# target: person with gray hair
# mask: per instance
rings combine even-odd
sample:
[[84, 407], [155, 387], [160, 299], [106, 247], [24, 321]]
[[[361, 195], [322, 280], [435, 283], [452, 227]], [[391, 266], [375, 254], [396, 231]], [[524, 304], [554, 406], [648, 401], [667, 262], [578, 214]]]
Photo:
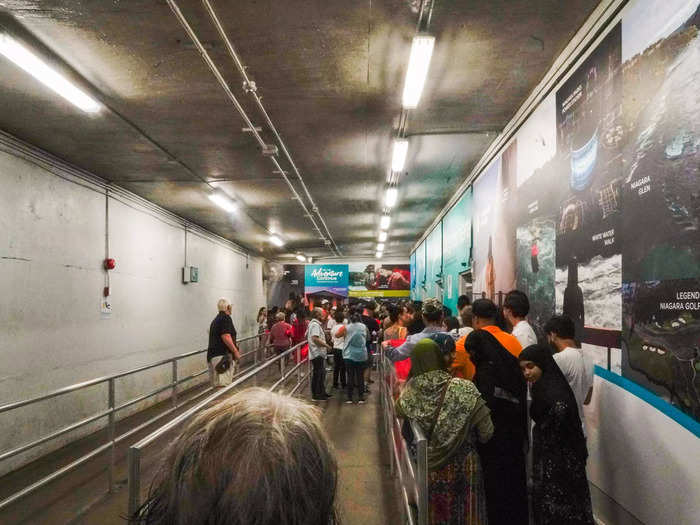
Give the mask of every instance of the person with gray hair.
[[146, 525], [202, 525], [209, 524], [232, 525], [327, 525], [338, 523], [335, 506], [338, 472], [337, 462], [329, 440], [322, 427], [317, 410], [301, 400], [269, 392], [260, 388], [251, 388], [242, 391], [199, 414], [171, 444], [143, 506], [130, 518], [130, 522]]
[[443, 327], [443, 320], [444, 312], [442, 304], [435, 298], [428, 298], [423, 303], [421, 311], [424, 324], [425, 325], [422, 331], [408, 336], [405, 342], [397, 347], [392, 347], [389, 340], [382, 343], [386, 356], [393, 362], [401, 361], [410, 358], [414, 348], [418, 342], [425, 338], [430, 338], [433, 334], [440, 333], [448, 334]]
[[322, 322], [324, 315], [324, 310], [316, 306], [312, 312], [312, 319], [309, 324], [307, 331], [307, 339], [309, 351], [309, 358], [312, 364], [312, 377], [311, 381], [312, 399], [316, 401], [326, 400], [332, 396], [326, 392], [325, 385], [325, 363], [328, 349], [332, 351], [332, 346], [327, 343], [325, 337], [325, 332]]
[[210, 382], [213, 388], [230, 384], [233, 378], [237, 364], [240, 359], [240, 353], [236, 343], [236, 331], [231, 317], [232, 306], [229, 300], [221, 297], [217, 303], [218, 313], [210, 325], [207, 358]]

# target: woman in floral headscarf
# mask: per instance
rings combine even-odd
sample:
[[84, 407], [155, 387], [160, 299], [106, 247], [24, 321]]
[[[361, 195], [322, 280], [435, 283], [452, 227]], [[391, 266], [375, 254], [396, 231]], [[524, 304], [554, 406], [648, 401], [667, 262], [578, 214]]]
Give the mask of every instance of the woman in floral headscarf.
[[414, 420], [420, 425], [428, 438], [429, 494], [429, 513], [431, 525], [487, 525], [487, 512], [480, 461], [475, 446], [477, 441], [487, 442], [494, 432], [489, 410], [473, 383], [467, 379], [454, 378], [447, 372], [445, 362], [437, 344], [429, 339], [423, 339], [416, 344], [412, 356], [412, 366], [409, 380], [397, 403], [397, 412], [399, 416]]

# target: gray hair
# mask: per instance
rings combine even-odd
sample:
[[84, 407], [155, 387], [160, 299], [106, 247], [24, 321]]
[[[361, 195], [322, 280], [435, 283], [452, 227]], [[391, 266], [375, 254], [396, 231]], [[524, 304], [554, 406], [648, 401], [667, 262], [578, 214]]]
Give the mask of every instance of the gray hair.
[[322, 308], [318, 307], [314, 307], [313, 310], [313, 318], [316, 319], [322, 319], [324, 314], [324, 310]]
[[337, 462], [320, 421], [318, 410], [300, 400], [272, 393], [260, 388], [250, 388], [242, 391], [203, 412], [187, 426], [179, 437], [172, 443], [144, 506], [131, 518], [132, 522], [153, 525], [201, 525], [215, 523], [246, 525], [253, 523], [269, 525], [326, 525], [337, 522], [335, 503], [337, 483]]
[[224, 298], [220, 298], [217, 303], [217, 307], [219, 312], [223, 312], [227, 310], [231, 305], [231, 303], [228, 299]]
[[278, 321], [284, 321], [286, 318], [286, 316], [284, 312], [279, 312], [275, 315], [275, 319]]

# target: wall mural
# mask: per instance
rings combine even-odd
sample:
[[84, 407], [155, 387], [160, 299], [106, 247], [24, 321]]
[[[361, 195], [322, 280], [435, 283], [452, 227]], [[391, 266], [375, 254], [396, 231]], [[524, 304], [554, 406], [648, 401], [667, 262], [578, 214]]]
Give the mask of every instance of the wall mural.
[[[532, 304], [530, 320], [540, 326], [557, 311], [573, 317], [583, 349], [596, 363], [645, 387], [700, 421], [700, 113], [700, 45], [698, 0], [641, 0], [628, 4], [620, 22], [611, 27], [595, 48], [558, 88], [543, 100], [504, 151], [474, 181], [470, 219], [473, 223], [474, 293], [498, 300], [499, 293], [518, 288], [528, 293]], [[443, 220], [443, 239], [450, 239], [453, 220]], [[443, 282], [458, 270], [446, 265]], [[416, 255], [417, 272], [420, 277], [420, 254]]]

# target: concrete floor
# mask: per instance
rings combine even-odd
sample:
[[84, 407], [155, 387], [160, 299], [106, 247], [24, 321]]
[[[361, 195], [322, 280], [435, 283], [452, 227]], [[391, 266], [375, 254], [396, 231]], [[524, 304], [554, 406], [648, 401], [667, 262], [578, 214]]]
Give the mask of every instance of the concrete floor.
[[341, 520], [344, 525], [384, 525], [401, 523], [398, 493], [389, 472], [389, 451], [382, 436], [380, 406], [377, 386], [375, 383], [365, 405], [346, 405], [344, 395], [334, 390], [333, 398], [325, 402], [317, 403], [323, 407], [323, 423], [335, 447], [339, 466], [339, 478], [338, 505]]

